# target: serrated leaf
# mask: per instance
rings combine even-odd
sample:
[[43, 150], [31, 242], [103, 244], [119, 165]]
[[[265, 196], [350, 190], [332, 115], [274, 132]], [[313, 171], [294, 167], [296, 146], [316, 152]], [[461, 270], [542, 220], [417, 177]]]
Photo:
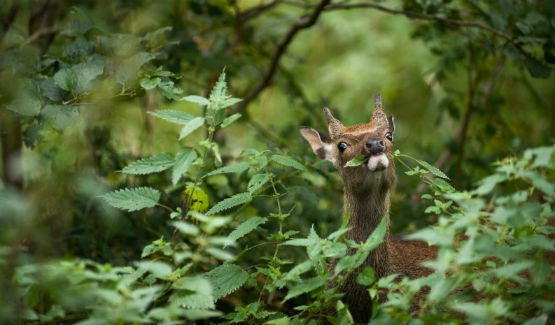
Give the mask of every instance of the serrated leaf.
[[200, 117], [196, 117], [189, 121], [182, 129], [180, 133], [179, 140], [183, 139], [195, 130], [202, 126], [204, 123], [204, 118]]
[[446, 175], [440, 170], [434, 166], [425, 161], [420, 160], [416, 160], [418, 163], [419, 164], [431, 173], [435, 175], [436, 176], [450, 180], [448, 179], [450, 178]]
[[224, 250], [214, 247], [210, 247], [206, 249], [206, 253], [207, 253], [220, 260], [224, 261], [228, 261], [234, 258], [234, 255]]
[[487, 177], [486, 177], [479, 182], [480, 186], [475, 190], [473, 192], [474, 194], [479, 195], [484, 195], [490, 193], [493, 189], [498, 183], [503, 182], [507, 179], [507, 175], [496, 174], [494, 174]]
[[173, 168], [172, 173], [172, 183], [175, 187], [182, 175], [187, 172], [191, 165], [193, 161], [197, 158], [197, 154], [195, 150], [191, 149], [185, 149], [177, 154]]
[[156, 277], [161, 279], [165, 279], [166, 278], [171, 274], [172, 270], [171, 266], [170, 265], [163, 262], [157, 261], [139, 261], [141, 262], [137, 262], [137, 265], [138, 269], [145, 270], [151, 273]]
[[514, 279], [518, 279], [519, 277], [519, 273], [530, 268], [532, 265], [532, 261], [527, 260], [523, 261], [522, 261], [504, 265], [504, 266], [498, 268], [494, 271], [496, 275], [502, 278]]
[[233, 196], [224, 200], [219, 202], [215, 205], [208, 211], [205, 213], [208, 215], [213, 215], [236, 206], [249, 202], [253, 198], [249, 192], [243, 192], [245, 193], [240, 193]]
[[185, 125], [194, 118], [193, 116], [187, 113], [181, 111], [165, 109], [161, 110], [151, 111], [147, 113], [170, 122], [181, 125]]
[[224, 128], [228, 126], [237, 120], [243, 115], [239, 113], [236, 113], [224, 119], [221, 125], [220, 124], [221, 128]]
[[291, 288], [286, 296], [283, 301], [284, 302], [299, 295], [310, 292], [324, 285], [325, 283], [324, 278], [317, 276], [312, 278], [304, 280]]
[[210, 176], [221, 174], [230, 173], [236, 173], [236, 172], [240, 173], [249, 168], [249, 164], [247, 163], [238, 163], [238, 164], [227, 166], [222, 167], [212, 171], [208, 173], [201, 177], [204, 178]]
[[210, 101], [216, 101], [224, 98], [228, 95], [226, 93], [227, 91], [227, 85], [225, 79], [226, 75], [225, 73], [225, 69], [223, 69], [216, 83], [211, 91], [210, 96]]
[[182, 221], [177, 221], [172, 223], [173, 226], [183, 234], [193, 236], [199, 235], [200, 231], [198, 227], [189, 223]]
[[279, 164], [297, 169], [302, 171], [306, 171], [307, 169], [306, 167], [297, 161], [292, 158], [286, 156], [280, 155], [272, 155], [271, 160]]
[[139, 175], [149, 174], [159, 172], [168, 169], [174, 165], [174, 159], [170, 154], [166, 153], [161, 153], [156, 155], [145, 158], [138, 160], [123, 168], [122, 172], [126, 174]]
[[158, 202], [160, 198], [160, 193], [158, 190], [148, 187], [139, 187], [135, 188], [127, 188], [118, 190], [102, 195], [108, 204], [117, 208], [129, 211], [135, 211], [155, 206]]
[[361, 155], [352, 159], [345, 164], [345, 167], [354, 167], [362, 165], [367, 159], [367, 157]]
[[247, 188], [249, 192], [249, 193], [253, 194], [265, 184], [270, 180], [270, 174], [266, 173], [261, 173], [263, 174], [256, 174], [252, 176], [248, 183]]
[[206, 106], [210, 104], [210, 101], [207, 99], [203, 97], [195, 95], [191, 95], [189, 96], [183, 97], [179, 100], [182, 101], [186, 101], [198, 104], [204, 106]]
[[192, 309], [214, 309], [215, 305], [214, 303], [215, 299], [212, 293], [212, 287], [209, 281], [202, 277], [198, 276], [196, 277], [184, 277], [179, 279], [173, 283], [172, 287], [178, 290], [169, 298], [170, 302], [175, 303], [181, 306]]
[[203, 277], [209, 281], [212, 287], [213, 293], [212, 291], [213, 296], [216, 300], [233, 292], [242, 286], [248, 278], [248, 273], [238, 266], [233, 264], [223, 264], [204, 274]]
[[228, 238], [233, 241], [237, 241], [240, 238], [244, 236], [252, 231], [258, 226], [265, 223], [267, 220], [267, 218], [259, 217], [252, 217], [247, 220], [239, 225], [236, 229], [229, 234]]
[[226, 98], [226, 99], [218, 103], [218, 109], [223, 109], [233, 105], [242, 101], [242, 99], [238, 98]]

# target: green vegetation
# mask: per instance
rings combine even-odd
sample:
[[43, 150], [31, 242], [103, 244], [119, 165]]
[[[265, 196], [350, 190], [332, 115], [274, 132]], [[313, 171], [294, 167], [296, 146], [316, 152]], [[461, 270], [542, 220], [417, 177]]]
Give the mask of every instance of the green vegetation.
[[[386, 227], [384, 221], [364, 243], [345, 240], [340, 179], [329, 163], [316, 159], [297, 131], [302, 124], [326, 129], [321, 107], [331, 106], [348, 125], [369, 120], [374, 94], [381, 91], [386, 112], [396, 116], [395, 159], [399, 181], [391, 202], [392, 233], [411, 232], [408, 238], [420, 239], [439, 247], [438, 260], [425, 262], [435, 273], [420, 279], [377, 278], [369, 267], [356, 278], [373, 298], [388, 297], [374, 306], [372, 324], [555, 324], [554, 251], [555, 221], [554, 69], [555, 59], [554, 28], [555, 4], [520, 1], [246, 1], [83, 1], [4, 1], [0, 7], [0, 129], [2, 154], [0, 192], [0, 322], [12, 324], [77, 323], [84, 324], [233, 323], [288, 324], [353, 323], [339, 293], [325, 284], [342, 282], [384, 238]], [[332, 274], [327, 269], [332, 259], [340, 259]]]

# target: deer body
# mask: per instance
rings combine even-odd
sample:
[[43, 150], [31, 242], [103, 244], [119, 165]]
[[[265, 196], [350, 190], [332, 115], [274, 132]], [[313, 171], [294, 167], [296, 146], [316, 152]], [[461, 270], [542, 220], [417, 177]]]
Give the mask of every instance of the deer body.
[[[380, 95], [376, 99], [376, 106], [369, 123], [365, 123], [346, 127], [338, 120], [334, 118], [329, 110], [324, 109], [328, 120], [328, 134], [322, 133], [310, 128], [301, 128], [301, 133], [318, 157], [331, 161], [339, 171], [344, 185], [344, 214], [349, 215], [348, 230], [345, 238], [358, 242], [364, 242], [380, 223], [383, 218], [387, 218], [387, 229], [384, 241], [369, 254], [365, 262], [354, 272], [350, 274], [338, 290], [344, 293], [343, 301], [349, 306], [349, 310], [357, 323], [368, 323], [372, 313], [372, 302], [366, 288], [356, 282], [357, 274], [366, 267], [371, 266], [375, 271], [376, 279], [394, 273], [416, 278], [429, 274], [431, 271], [419, 265], [421, 261], [435, 258], [436, 250], [423, 242], [415, 241], [404, 241], [389, 234], [389, 224], [390, 192], [396, 180], [394, 162], [387, 156], [393, 152], [393, 133], [395, 128], [393, 118], [386, 116], [382, 108]], [[358, 156], [365, 157], [365, 163], [355, 167], [345, 167], [347, 162]], [[334, 270], [337, 260], [330, 265], [330, 273]]]

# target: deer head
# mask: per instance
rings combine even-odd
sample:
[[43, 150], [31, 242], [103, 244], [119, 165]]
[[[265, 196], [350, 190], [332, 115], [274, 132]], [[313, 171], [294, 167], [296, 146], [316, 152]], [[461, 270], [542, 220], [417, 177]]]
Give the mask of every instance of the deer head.
[[[393, 150], [393, 135], [395, 127], [393, 117], [387, 117], [382, 107], [381, 96], [377, 95], [375, 99], [375, 108], [369, 122], [346, 127], [337, 119], [333, 116], [329, 109], [324, 109], [328, 122], [328, 133], [324, 133], [308, 127], [302, 127], [300, 131], [303, 137], [307, 140], [315, 154], [320, 158], [331, 161], [339, 171], [343, 180], [346, 190], [356, 193], [362, 191], [367, 192], [372, 189], [379, 189], [387, 191], [395, 179], [394, 164], [389, 155]], [[348, 161], [360, 156], [364, 157], [364, 164], [355, 167], [345, 166]]]

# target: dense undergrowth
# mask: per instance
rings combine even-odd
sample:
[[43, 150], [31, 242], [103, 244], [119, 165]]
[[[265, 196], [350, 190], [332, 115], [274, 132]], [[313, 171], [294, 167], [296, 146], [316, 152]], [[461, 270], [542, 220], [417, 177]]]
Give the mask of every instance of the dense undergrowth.
[[[181, 127], [179, 141], [199, 127], [205, 130], [206, 138], [197, 142], [184, 141], [185, 145], [176, 153], [163, 152], [134, 161], [121, 170], [123, 174], [147, 179], [138, 186], [121, 188], [98, 197], [114, 207], [131, 212], [144, 209], [158, 209], [166, 220], [167, 234], [145, 245], [139, 260], [125, 265], [114, 265], [87, 259], [55, 259], [44, 262], [18, 263], [11, 280], [19, 296], [17, 303], [1, 308], [4, 320], [13, 323], [45, 323], [116, 324], [196, 322], [207, 323], [321, 324], [325, 319], [336, 324], [352, 324], [351, 316], [336, 290], [325, 286], [331, 280], [341, 282], [347, 272], [352, 272], [384, 238], [385, 222], [363, 244], [345, 240], [345, 225], [330, 234], [319, 233], [313, 228], [303, 233], [287, 221], [296, 209], [284, 210], [290, 179], [312, 180], [318, 170], [282, 153], [243, 148], [230, 164], [223, 165], [214, 134], [234, 122], [238, 115], [225, 116], [226, 109], [241, 101], [228, 95], [223, 72], [208, 97], [190, 96], [177, 98], [204, 106], [204, 116], [195, 116], [172, 110], [154, 110], [151, 114]], [[554, 178], [555, 174], [554, 146], [528, 149], [517, 157], [509, 157], [497, 162], [491, 175], [481, 180], [472, 191], [458, 191], [450, 185], [447, 175], [427, 163], [395, 151], [394, 157], [407, 175], [420, 178], [430, 186], [430, 191], [421, 198], [429, 204], [426, 213], [437, 216], [437, 225], [425, 228], [407, 236], [440, 247], [437, 260], [425, 263], [436, 272], [422, 279], [394, 281], [395, 275], [375, 280], [372, 268], [367, 268], [358, 277], [359, 283], [368, 286], [368, 294], [375, 298], [383, 291], [388, 300], [381, 304], [375, 303], [372, 324], [484, 323], [545, 324], [554, 322], [553, 251]], [[242, 185], [221, 201], [210, 205], [206, 191], [208, 184], [224, 183], [235, 177], [243, 178]], [[272, 207], [271, 213], [259, 214], [256, 207], [262, 201]], [[334, 273], [328, 274], [328, 263], [337, 257], [339, 261]], [[4, 246], [1, 251], [4, 266], [12, 248]], [[356, 255], [346, 256], [347, 248], [357, 248]], [[3, 190], [1, 199], [6, 202], [11, 194]], [[425, 295], [416, 295], [423, 287], [430, 287]], [[335, 316], [326, 312], [330, 307], [338, 311]]]

